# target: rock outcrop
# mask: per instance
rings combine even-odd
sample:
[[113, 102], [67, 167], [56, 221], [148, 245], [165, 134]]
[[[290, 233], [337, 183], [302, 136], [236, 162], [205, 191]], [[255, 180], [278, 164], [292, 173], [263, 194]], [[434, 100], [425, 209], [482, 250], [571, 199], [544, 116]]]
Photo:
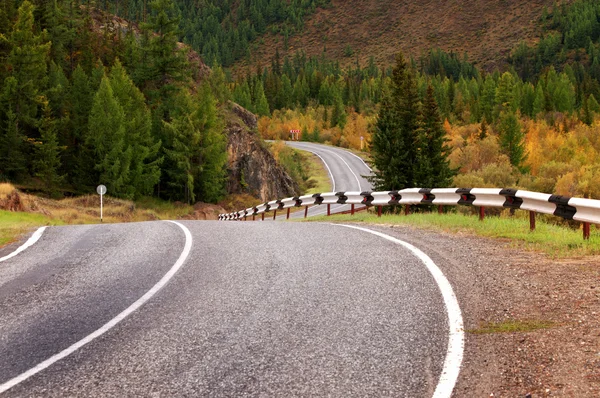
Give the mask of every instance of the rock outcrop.
[[280, 198], [290, 197], [299, 194], [299, 187], [276, 161], [257, 133], [257, 120], [255, 115], [238, 105], [231, 102], [231, 109], [227, 116], [226, 130], [228, 135], [228, 144], [229, 174], [228, 189], [229, 193], [246, 193], [258, 197], [263, 201], [268, 201]]

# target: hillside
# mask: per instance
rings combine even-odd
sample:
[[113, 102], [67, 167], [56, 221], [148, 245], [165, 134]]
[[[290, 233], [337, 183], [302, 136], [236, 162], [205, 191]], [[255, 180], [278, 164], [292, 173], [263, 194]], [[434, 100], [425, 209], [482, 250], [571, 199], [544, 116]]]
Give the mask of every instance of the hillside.
[[[545, 6], [551, 7], [554, 0], [530, 0], [526, 1], [512, 0], [457, 0], [393, 1], [371, 0], [332, 0], [328, 8], [320, 8], [307, 20], [303, 31], [289, 38], [289, 48], [285, 51], [281, 35], [265, 34], [259, 42], [257, 50], [253, 52], [250, 62], [254, 64], [259, 60], [271, 60], [277, 48], [283, 56], [303, 49], [308, 55], [320, 55], [325, 48], [328, 58], [340, 60], [341, 64], [350, 64], [358, 58], [364, 65], [372, 55], [378, 64], [391, 65], [395, 54], [400, 50], [407, 54], [418, 56], [435, 47], [460, 53], [467, 52], [470, 60], [487, 70], [504, 65], [508, 54], [521, 40], [531, 40], [539, 35], [539, 19]], [[247, 66], [248, 58], [238, 63], [237, 68]]]

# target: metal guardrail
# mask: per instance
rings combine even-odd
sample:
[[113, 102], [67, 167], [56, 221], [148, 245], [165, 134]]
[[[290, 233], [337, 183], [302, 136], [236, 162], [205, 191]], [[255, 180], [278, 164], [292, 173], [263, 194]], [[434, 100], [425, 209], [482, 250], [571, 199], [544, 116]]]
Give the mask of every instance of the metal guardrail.
[[263, 220], [265, 213], [274, 212], [274, 220], [278, 210], [288, 209], [286, 218], [289, 218], [291, 207], [305, 207], [305, 218], [309, 206], [320, 205], [328, 205], [328, 216], [331, 204], [351, 204], [354, 213], [354, 205], [373, 206], [378, 206], [380, 215], [382, 206], [392, 206], [405, 205], [408, 213], [409, 206], [423, 204], [428, 205], [449, 206], [460, 205], [480, 207], [480, 219], [485, 216], [485, 207], [518, 209], [530, 211], [531, 230], [535, 229], [535, 213], [549, 214], [569, 220], [575, 220], [583, 223], [584, 239], [590, 239], [590, 224], [600, 224], [600, 200], [568, 197], [520, 190], [493, 188], [448, 188], [434, 189], [412, 188], [398, 191], [368, 192], [335, 192], [301, 196], [273, 201], [237, 212], [219, 215], [219, 220], [227, 221], [247, 219], [250, 215], [253, 219], [260, 214]]

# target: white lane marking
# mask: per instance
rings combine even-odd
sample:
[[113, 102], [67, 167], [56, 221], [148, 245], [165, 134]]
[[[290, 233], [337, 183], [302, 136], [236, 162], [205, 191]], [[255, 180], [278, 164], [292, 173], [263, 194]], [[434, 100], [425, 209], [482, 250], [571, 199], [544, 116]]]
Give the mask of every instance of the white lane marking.
[[[334, 151], [329, 150], [327, 149], [319, 148], [319, 150], [330, 153], [336, 156], [341, 159], [343, 163], [347, 166], [350, 171], [355, 178], [358, 185], [358, 191], [361, 192], [362, 190], [359, 178], [358, 177], [347, 162], [339, 154]], [[304, 148], [304, 150], [306, 150], [312, 152], [316, 154], [316, 153], [311, 150], [305, 148], [308, 148], [306, 146], [302, 147], [300, 144], [300, 148]], [[318, 154], [316, 155], [320, 157]], [[344, 151], [347, 152], [349, 151]]]
[[43, 233], [47, 227], [39, 227], [41, 228], [37, 229], [27, 241], [13, 252], [1, 258], [0, 257], [0, 262], [2, 262], [11, 258], [17, 255], [31, 246], [37, 242], [41, 237]]
[[174, 221], [168, 221], [177, 225], [183, 230], [186, 240], [184, 248], [180, 256], [176, 262], [163, 278], [158, 282], [145, 294], [130, 306], [97, 330], [60, 352], [51, 357], [25, 372], [0, 385], [0, 394], [24, 381], [36, 374], [47, 368], [56, 362], [68, 356], [90, 342], [104, 334], [142, 306], [167, 284], [184, 264], [192, 248], [192, 236], [189, 230], [183, 225]]
[[359, 159], [369, 170], [370, 172], [374, 171], [372, 169], [362, 158], [350, 151], [345, 151], [347, 152], [353, 156]]
[[[321, 159], [321, 160], [327, 169], [333, 186], [332, 188], [332, 192], [335, 192], [336, 183], [332, 172], [329, 166], [325, 160], [317, 153], [312, 150], [305, 147], [301, 148], [295, 147], [297, 149], [304, 150], [308, 152], [312, 153]], [[295, 146], [291, 145], [289, 146], [293, 147]]]
[[442, 294], [448, 316], [449, 328], [449, 338], [447, 351], [441, 375], [437, 386], [434, 393], [433, 398], [450, 398], [459, 375], [464, 351], [464, 334], [463, 321], [459, 304], [451, 285], [443, 273], [429, 256], [415, 246], [385, 234], [365, 228], [355, 226], [339, 224], [331, 224], [354, 229], [373, 234], [390, 241], [403, 246], [411, 252], [424, 263], [436, 282]]

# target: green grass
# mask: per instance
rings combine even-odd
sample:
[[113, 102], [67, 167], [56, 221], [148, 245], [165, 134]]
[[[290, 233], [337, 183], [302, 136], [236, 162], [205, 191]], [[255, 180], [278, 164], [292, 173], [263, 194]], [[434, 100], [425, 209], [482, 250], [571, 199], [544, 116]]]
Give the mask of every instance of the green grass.
[[353, 216], [349, 215], [338, 215], [330, 217], [317, 217], [308, 219], [308, 221], [351, 222], [362, 222], [372, 224], [381, 224], [404, 225], [433, 230], [441, 230], [452, 233], [467, 233], [478, 236], [508, 240], [517, 247], [546, 253], [554, 257], [578, 256], [595, 255], [600, 254], [600, 230], [593, 226], [590, 240], [584, 242], [581, 230], [575, 230], [566, 226], [550, 224], [538, 218], [536, 231], [530, 232], [526, 211], [513, 217], [503, 216], [487, 216], [484, 221], [479, 221], [476, 215], [468, 215], [456, 213], [448, 213], [440, 215], [436, 213], [415, 213], [408, 216], [400, 215], [384, 215], [380, 218], [372, 212], [367, 213], [361, 212]]
[[542, 329], [547, 329], [555, 326], [555, 323], [547, 321], [533, 320], [508, 320], [500, 322], [490, 322], [482, 324], [476, 329], [467, 330], [468, 333], [477, 334], [509, 333], [522, 332], [530, 332]]
[[309, 152], [305, 152], [308, 162], [308, 175], [312, 176], [310, 177], [309, 181], [313, 181], [312, 186], [305, 194], [311, 194], [320, 193], [331, 192], [332, 188], [331, 180], [328, 171], [319, 157]]
[[40, 214], [20, 212], [11, 212], [3, 210], [0, 210], [0, 247], [15, 241], [23, 234], [35, 228], [46, 225], [57, 225], [64, 224], [60, 221], [54, 220], [44, 215]]

